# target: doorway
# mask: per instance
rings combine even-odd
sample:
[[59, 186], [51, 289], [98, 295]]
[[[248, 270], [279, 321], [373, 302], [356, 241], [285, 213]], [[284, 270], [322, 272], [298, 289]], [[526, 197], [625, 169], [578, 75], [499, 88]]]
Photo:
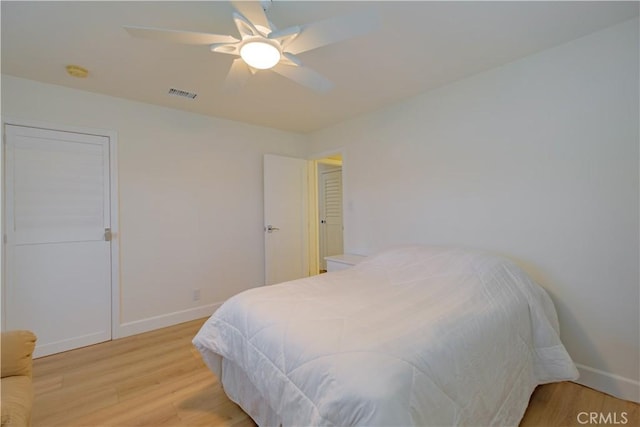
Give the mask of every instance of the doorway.
[[343, 162], [341, 153], [315, 160], [316, 166], [316, 207], [315, 211], [317, 216], [315, 220], [316, 226], [315, 232], [317, 237], [317, 266], [319, 274], [327, 271], [325, 257], [342, 254], [344, 250], [343, 237], [343, 192], [342, 175]]
[[264, 206], [265, 284], [272, 284], [326, 272], [326, 256], [342, 254], [344, 246], [343, 213], [343, 179], [344, 161], [340, 153], [316, 159], [306, 160], [268, 154], [264, 156]]

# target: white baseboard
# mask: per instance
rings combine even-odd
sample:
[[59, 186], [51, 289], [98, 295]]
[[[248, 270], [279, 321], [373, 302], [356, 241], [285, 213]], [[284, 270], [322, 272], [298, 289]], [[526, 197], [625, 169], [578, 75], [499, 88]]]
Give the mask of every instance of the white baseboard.
[[72, 338], [48, 343], [36, 342], [36, 346], [33, 355], [34, 359], [86, 346], [110, 340], [110, 334], [108, 330], [104, 331], [99, 331], [81, 336], [77, 336]]
[[575, 382], [597, 390], [621, 399], [627, 400], [640, 403], [640, 382], [580, 364], [575, 364], [581, 376]]
[[113, 332], [113, 338], [120, 338], [154, 330], [209, 316], [223, 304], [221, 302], [175, 312], [153, 317], [125, 323], [119, 325]]

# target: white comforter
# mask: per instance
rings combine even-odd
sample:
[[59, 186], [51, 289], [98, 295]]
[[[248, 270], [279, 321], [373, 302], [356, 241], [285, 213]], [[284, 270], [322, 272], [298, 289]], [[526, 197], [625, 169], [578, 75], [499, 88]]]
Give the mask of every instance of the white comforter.
[[[243, 292], [226, 301], [204, 325], [193, 341], [204, 356], [215, 353], [243, 371], [252, 388], [284, 426], [333, 425], [394, 426], [517, 425], [526, 410], [531, 393], [538, 384], [577, 378], [577, 370], [559, 339], [556, 312], [547, 294], [510, 261], [487, 254], [447, 248], [405, 247], [390, 250], [368, 258], [353, 268]], [[259, 424], [270, 422], [260, 410], [245, 408]]]

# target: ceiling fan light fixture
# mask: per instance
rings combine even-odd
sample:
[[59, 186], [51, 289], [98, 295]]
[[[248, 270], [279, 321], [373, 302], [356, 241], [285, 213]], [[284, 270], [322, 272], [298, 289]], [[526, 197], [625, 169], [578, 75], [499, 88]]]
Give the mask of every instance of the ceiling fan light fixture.
[[256, 69], [269, 69], [275, 66], [280, 61], [281, 55], [280, 50], [274, 45], [264, 41], [249, 41], [240, 48], [240, 55], [245, 62], [250, 66]]

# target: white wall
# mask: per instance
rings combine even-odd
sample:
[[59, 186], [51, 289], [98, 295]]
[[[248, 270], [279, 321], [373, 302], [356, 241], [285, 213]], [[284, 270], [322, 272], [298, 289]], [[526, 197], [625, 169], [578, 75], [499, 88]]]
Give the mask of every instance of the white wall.
[[551, 295], [559, 312], [562, 339], [580, 369], [583, 383], [629, 399], [640, 400], [639, 261], [639, 123], [638, 20], [634, 20], [425, 94], [388, 108], [312, 134], [312, 153], [325, 153], [342, 146], [344, 157], [345, 215], [345, 251], [367, 254], [391, 244], [410, 243], [458, 245], [489, 250], [509, 256], [519, 262]]
[[[120, 327], [116, 335], [126, 335], [208, 315], [220, 303], [235, 293], [264, 283], [262, 158], [265, 152], [304, 158], [306, 139], [301, 135], [233, 122], [12, 77], [2, 75], [2, 114], [5, 119], [37, 121], [60, 125], [112, 130], [118, 133], [119, 202], [120, 246]], [[201, 288], [201, 301], [192, 302], [192, 289]]]

